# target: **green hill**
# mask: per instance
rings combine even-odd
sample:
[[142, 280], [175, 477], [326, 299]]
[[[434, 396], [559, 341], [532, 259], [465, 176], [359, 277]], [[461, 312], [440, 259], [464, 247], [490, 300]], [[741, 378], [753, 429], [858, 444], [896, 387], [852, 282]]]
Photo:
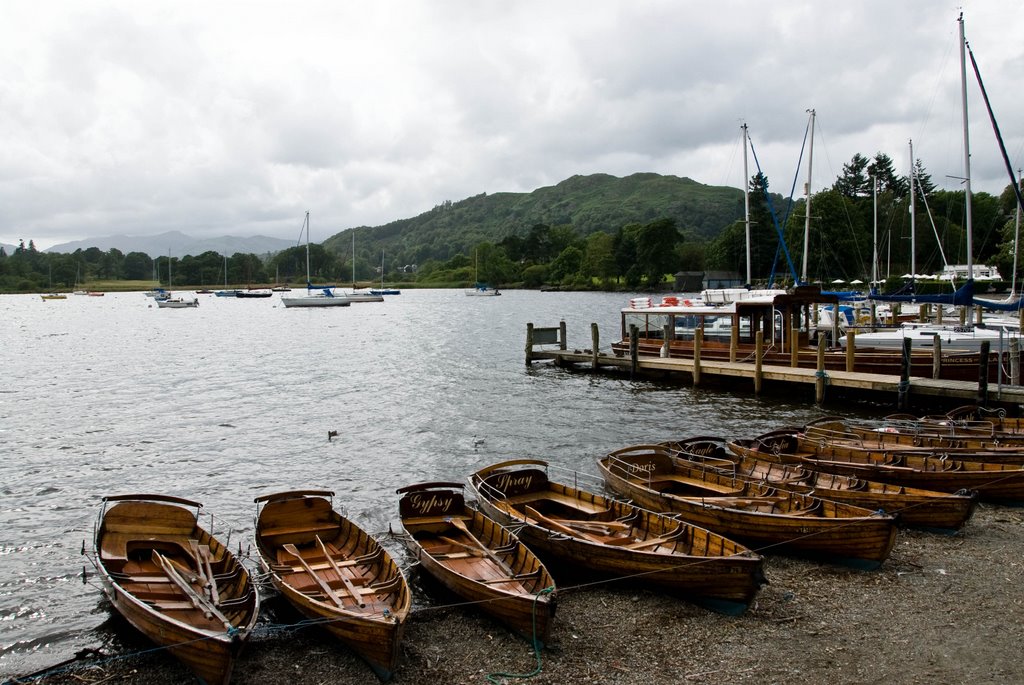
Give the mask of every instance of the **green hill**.
[[633, 223], [645, 223], [662, 218], [673, 218], [681, 233], [703, 240], [713, 238], [727, 225], [743, 216], [743, 194], [741, 189], [708, 186], [686, 178], [648, 173], [639, 173], [622, 178], [604, 174], [572, 177], [553, 186], [541, 188], [529, 193], [485, 193], [455, 202], [447, 201], [416, 217], [395, 221], [382, 226], [347, 229], [325, 240], [322, 245], [329, 251], [344, 255], [351, 250], [351, 230], [358, 230], [356, 243], [359, 259], [369, 262], [384, 249], [389, 263], [422, 264], [430, 259], [445, 260], [459, 253], [467, 254], [480, 242], [497, 243], [511, 235], [523, 236], [537, 223], [551, 226], [572, 225], [582, 237], [597, 231], [613, 233], [622, 226]]

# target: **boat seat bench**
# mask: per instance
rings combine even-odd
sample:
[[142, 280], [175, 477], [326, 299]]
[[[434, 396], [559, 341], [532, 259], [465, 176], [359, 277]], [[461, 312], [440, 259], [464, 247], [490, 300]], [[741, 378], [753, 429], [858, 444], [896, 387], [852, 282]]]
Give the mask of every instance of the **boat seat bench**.
[[287, 526], [268, 528], [261, 531], [260, 535], [265, 538], [277, 537], [295, 535], [301, 535], [331, 533], [336, 533], [340, 530], [338, 525], [330, 522], [324, 522], [315, 525], [297, 526]]
[[162, 542], [173, 543], [181, 547], [182, 539], [181, 533], [135, 533], [108, 533], [103, 536], [101, 544], [101, 556], [105, 559], [127, 561], [127, 549], [129, 543], [137, 543], [144, 544], [148, 542]]

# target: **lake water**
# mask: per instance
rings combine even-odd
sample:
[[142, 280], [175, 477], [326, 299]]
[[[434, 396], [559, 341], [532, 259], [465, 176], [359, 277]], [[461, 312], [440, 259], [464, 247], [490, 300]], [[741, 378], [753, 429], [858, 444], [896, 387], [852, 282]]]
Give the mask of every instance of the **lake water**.
[[37, 295], [0, 295], [0, 561], [0, 676], [31, 672], [71, 657], [79, 648], [99, 646], [110, 610], [95, 580], [82, 584], [83, 540], [88, 548], [102, 495], [132, 493], [169, 493], [203, 502], [222, 540], [231, 527], [231, 548], [251, 537], [255, 496], [280, 490], [318, 488], [335, 490], [335, 504], [379, 537], [397, 517], [396, 488], [418, 481], [463, 480], [477, 468], [503, 459], [533, 457], [594, 475], [596, 458], [630, 444], [701, 434], [743, 438], [786, 425], [801, 424], [821, 414], [814, 406], [559, 370], [547, 363], [524, 366], [525, 325], [552, 326], [566, 320], [570, 348], [590, 348], [590, 323], [599, 323], [603, 352], [618, 335], [619, 311], [631, 294], [507, 291], [497, 298], [466, 297], [462, 290], [409, 290], [380, 302], [325, 309], [284, 309], [278, 298], [238, 300], [203, 295], [198, 309], [160, 309], [140, 292], [43, 302]]

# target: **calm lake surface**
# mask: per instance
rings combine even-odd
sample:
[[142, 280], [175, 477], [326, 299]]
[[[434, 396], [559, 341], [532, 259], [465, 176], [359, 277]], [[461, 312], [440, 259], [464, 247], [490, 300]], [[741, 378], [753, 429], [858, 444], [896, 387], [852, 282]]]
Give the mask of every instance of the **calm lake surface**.
[[510, 458], [544, 458], [556, 465], [595, 475], [595, 458], [630, 444], [703, 434], [747, 438], [785, 425], [801, 424], [822, 413], [811, 405], [560, 371], [547, 363], [524, 366], [525, 325], [552, 326], [566, 320], [570, 348], [590, 348], [590, 323], [599, 323], [603, 352], [618, 335], [619, 311], [631, 294], [507, 291], [497, 298], [466, 297], [462, 290], [408, 290], [383, 302], [324, 309], [285, 309], [278, 299], [202, 298], [199, 309], [160, 309], [140, 292], [43, 302], [38, 295], [0, 295], [0, 447], [0, 677], [31, 672], [70, 658], [77, 650], [102, 644], [110, 611], [94, 577], [82, 584], [82, 544], [88, 548], [102, 495], [134, 493], [169, 493], [203, 502], [205, 524], [215, 515], [214, 532], [223, 539], [231, 528], [231, 549], [250, 544], [255, 495], [290, 489], [319, 488], [335, 490], [335, 504], [378, 537], [397, 519], [396, 488], [419, 481], [462, 480], [480, 466]]

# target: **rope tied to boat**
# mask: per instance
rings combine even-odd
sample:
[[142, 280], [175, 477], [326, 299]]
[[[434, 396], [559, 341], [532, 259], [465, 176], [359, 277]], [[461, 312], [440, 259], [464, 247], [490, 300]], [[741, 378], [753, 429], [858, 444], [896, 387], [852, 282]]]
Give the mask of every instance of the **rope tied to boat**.
[[815, 372], [815, 378], [822, 379], [826, 386], [830, 383], [830, 378], [826, 370], [819, 370]]
[[541, 643], [537, 635], [536, 614], [537, 616], [537, 604], [542, 596], [555, 592], [555, 586], [550, 586], [541, 590], [534, 596], [532, 616], [532, 626], [533, 634], [531, 640], [536, 661], [536, 666], [534, 670], [528, 673], [517, 674], [511, 673], [491, 673], [486, 676], [487, 681], [495, 685], [502, 685], [503, 679], [510, 678], [531, 678], [541, 673], [542, 669], [541, 647]]

